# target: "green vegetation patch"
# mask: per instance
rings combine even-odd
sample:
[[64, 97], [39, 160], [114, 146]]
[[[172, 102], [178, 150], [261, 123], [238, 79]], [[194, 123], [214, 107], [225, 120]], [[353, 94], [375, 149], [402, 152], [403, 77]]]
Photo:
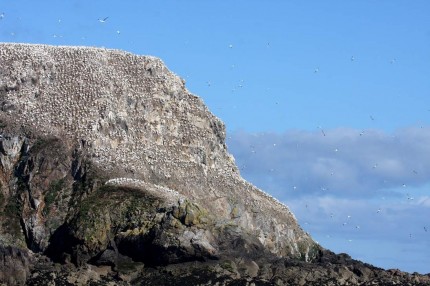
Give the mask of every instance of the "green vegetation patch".
[[17, 240], [24, 239], [21, 229], [20, 218], [22, 211], [23, 206], [18, 195], [16, 195], [9, 198], [3, 212], [4, 220], [2, 219], [3, 226], [7, 231], [9, 233]]
[[97, 250], [107, 246], [109, 242], [118, 232], [136, 228], [145, 227], [152, 223], [153, 218], [159, 205], [159, 201], [141, 190], [132, 188], [112, 186], [103, 186], [81, 201], [79, 208], [71, 222], [71, 226], [75, 231], [77, 238], [82, 239], [89, 250], [97, 251]]
[[306, 252], [308, 257], [311, 261], [318, 257], [319, 257], [321, 249], [319, 245], [314, 243], [315, 242], [307, 241], [299, 241], [298, 243], [299, 255], [298, 259], [304, 261], [305, 261], [306, 257]]
[[63, 179], [52, 181], [46, 193], [44, 198], [45, 202], [45, 208], [48, 209], [56, 200], [58, 196], [64, 188], [65, 186], [65, 180], [63, 177]]
[[0, 209], [2, 207], [5, 202], [5, 197], [3, 193], [1, 191], [0, 194]]
[[20, 215], [22, 211], [22, 205], [20, 202], [18, 197], [16, 196], [14, 196], [10, 198], [4, 210], [5, 215], [11, 218], [16, 217], [17, 219]]
[[233, 261], [229, 260], [225, 260], [227, 261], [223, 261], [220, 265], [221, 268], [226, 270], [232, 273], [233, 273], [237, 270], [234, 268], [236, 268]]

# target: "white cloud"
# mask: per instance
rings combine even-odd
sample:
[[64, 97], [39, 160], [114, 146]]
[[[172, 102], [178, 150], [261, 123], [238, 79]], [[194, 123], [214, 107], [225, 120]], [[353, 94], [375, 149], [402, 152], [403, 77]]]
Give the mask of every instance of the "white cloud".
[[[244, 177], [263, 189], [275, 195], [280, 199], [315, 193], [325, 190], [329, 193], [338, 195], [368, 197], [376, 196], [388, 189], [403, 186], [419, 186], [430, 182], [430, 151], [430, 128], [405, 128], [392, 134], [388, 134], [374, 130], [359, 130], [340, 128], [322, 132], [318, 130], [312, 132], [293, 130], [281, 134], [271, 133], [252, 134], [241, 132], [233, 133], [228, 142], [229, 149], [234, 155]], [[290, 193], [291, 189], [298, 190], [294, 193]]]
[[269, 133], [253, 134], [238, 132], [231, 135], [228, 142], [229, 150], [234, 155], [243, 177], [288, 205], [297, 218], [301, 226], [325, 247], [337, 252], [347, 252], [355, 258], [383, 267], [395, 266], [407, 271], [429, 272], [430, 226], [428, 219], [430, 215], [430, 128], [406, 128], [390, 134], [374, 130], [358, 130], [339, 128], [322, 132], [317, 129], [313, 132], [293, 130], [281, 134]]
[[[409, 202], [406, 198], [391, 200], [374, 200], [351, 198], [338, 198], [331, 196], [312, 196], [308, 195], [287, 201], [290, 208], [297, 218], [301, 226], [312, 235], [312, 237], [324, 247], [336, 252], [346, 252], [354, 258], [382, 267], [399, 267], [405, 271], [418, 271], [422, 273], [430, 272], [429, 264], [430, 260], [428, 255], [430, 247], [430, 224], [428, 220], [430, 213], [428, 202], [429, 197], [421, 197]], [[419, 260], [428, 262], [419, 264]], [[397, 264], [392, 263], [397, 260]]]

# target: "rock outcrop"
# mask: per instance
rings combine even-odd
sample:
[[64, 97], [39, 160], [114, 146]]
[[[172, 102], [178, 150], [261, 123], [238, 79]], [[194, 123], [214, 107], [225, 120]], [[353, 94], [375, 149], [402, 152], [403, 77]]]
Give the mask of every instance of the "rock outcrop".
[[287, 207], [242, 179], [225, 143], [225, 129], [223, 123], [209, 112], [201, 100], [186, 90], [184, 81], [169, 71], [159, 59], [134, 55], [121, 51], [81, 47], [60, 47], [18, 44], [0, 44], [0, 258], [0, 281], [12, 285], [92, 285], [130, 285], [192, 285], [197, 284], [244, 285], [251, 283], [262, 285], [284, 284], [301, 285], [334, 281], [332, 285], [352, 285], [369, 281], [428, 283], [428, 277], [401, 273], [394, 279], [394, 274], [334, 254], [321, 248], [300, 227]]

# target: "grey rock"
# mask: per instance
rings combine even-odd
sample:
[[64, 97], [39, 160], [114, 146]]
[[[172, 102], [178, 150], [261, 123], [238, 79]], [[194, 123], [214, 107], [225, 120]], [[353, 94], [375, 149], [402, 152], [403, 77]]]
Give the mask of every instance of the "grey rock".
[[430, 276], [380, 269], [352, 259], [347, 255], [337, 255], [320, 247], [300, 227], [288, 208], [241, 178], [232, 156], [228, 154], [223, 123], [209, 112], [201, 100], [186, 90], [184, 81], [169, 71], [158, 58], [133, 55], [122, 51], [80, 47], [61, 47], [19, 44], [0, 44], [0, 284], [26, 285], [372, 285], [430, 285]]
[[[254, 233], [276, 255], [301, 257], [312, 261], [312, 249], [317, 245], [299, 226], [288, 208], [241, 178], [233, 158], [226, 150], [224, 124], [208, 111], [202, 100], [187, 91], [183, 80], [169, 71], [160, 59], [146, 56], [138, 56], [121, 51], [81, 47], [57, 47], [41, 45], [11, 44], [0, 44], [0, 102], [16, 107], [2, 112], [1, 117], [15, 121], [15, 125], [23, 125], [44, 135], [60, 137], [72, 144], [80, 143], [98, 167], [111, 173], [112, 178], [132, 178], [169, 188], [189, 198], [207, 209], [221, 220], [230, 221], [233, 217], [234, 223], [246, 230]], [[189, 212], [188, 219], [192, 219], [193, 214]]]
[[27, 279], [30, 275], [30, 269], [31, 265], [34, 261], [31, 254], [28, 250], [9, 246], [3, 247], [5, 246], [0, 245], [0, 282], [6, 283], [8, 285], [24, 285]]

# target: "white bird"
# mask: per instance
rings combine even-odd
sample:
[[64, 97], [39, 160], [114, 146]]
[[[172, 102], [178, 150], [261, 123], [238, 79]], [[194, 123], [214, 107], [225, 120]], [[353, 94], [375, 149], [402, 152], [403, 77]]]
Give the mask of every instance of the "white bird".
[[233, 46], [231, 43], [229, 46], [230, 49], [234, 47]]
[[5, 15], [3, 11], [0, 15], [0, 19], [3, 19]]
[[100, 18], [97, 20], [101, 23], [105, 23], [106, 21], [109, 17], [106, 17], [102, 19]]
[[381, 211], [380, 207], [377, 211], [377, 213], [380, 213]]
[[318, 73], [319, 72], [319, 68], [315, 68], [314, 71], [314, 73]]
[[351, 61], [354, 61], [355, 60], [354, 56], [351, 56]]

